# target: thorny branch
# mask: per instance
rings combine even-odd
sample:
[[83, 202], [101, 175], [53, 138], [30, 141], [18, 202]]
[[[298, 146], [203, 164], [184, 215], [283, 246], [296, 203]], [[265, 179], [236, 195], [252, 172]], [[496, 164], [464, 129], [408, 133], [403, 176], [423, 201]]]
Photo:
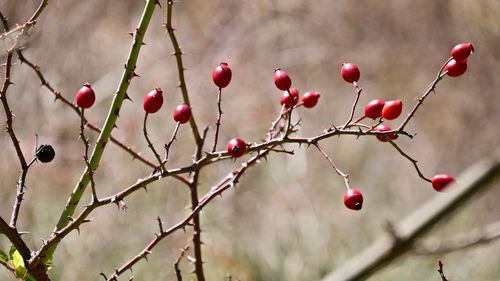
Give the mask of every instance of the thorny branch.
[[447, 277], [445, 275], [443, 268], [443, 264], [441, 260], [438, 260], [438, 265], [437, 270], [440, 275], [440, 276], [442, 280], [443, 281], [448, 281]]

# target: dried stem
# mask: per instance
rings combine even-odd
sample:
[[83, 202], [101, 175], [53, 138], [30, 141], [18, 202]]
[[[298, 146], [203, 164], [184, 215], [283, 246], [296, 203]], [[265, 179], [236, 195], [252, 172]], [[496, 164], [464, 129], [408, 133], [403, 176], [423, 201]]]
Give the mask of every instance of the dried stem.
[[[166, 17], [167, 19], [165, 25], [171, 42], [174, 49], [174, 55], [176, 59], [177, 66], [179, 79], [179, 86], [181, 90], [184, 103], [190, 107], [191, 107], [187, 88], [185, 80], [184, 73], [185, 69], [183, 65], [182, 56], [183, 53], [176, 38], [172, 24], [172, 17], [174, 0], [168, 0], [167, 5], [167, 13]], [[194, 116], [189, 120], [192, 129], [193, 135], [197, 144], [200, 145], [202, 141]]]
[[211, 152], [215, 152], [216, 151], [218, 139], [219, 131], [221, 123], [222, 112], [221, 107], [221, 96], [222, 88], [219, 88], [218, 99], [217, 103], [218, 107], [218, 114], [216, 124], [216, 128], [213, 147]]

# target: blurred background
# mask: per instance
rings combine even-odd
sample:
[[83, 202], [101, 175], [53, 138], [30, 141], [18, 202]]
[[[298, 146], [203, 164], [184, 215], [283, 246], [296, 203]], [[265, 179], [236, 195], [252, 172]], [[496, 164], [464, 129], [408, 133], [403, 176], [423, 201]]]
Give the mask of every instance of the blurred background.
[[[397, 141], [408, 153], [417, 159], [424, 174], [448, 173], [457, 175], [476, 161], [494, 152], [499, 145], [500, 97], [500, 19], [500, 2], [496, 0], [415, 1], [405, 0], [374, 1], [320, 0], [312, 1], [286, 0], [223, 1], [183, 0], [175, 3], [173, 23], [185, 57], [186, 79], [195, 117], [200, 127], [214, 126], [217, 113], [217, 90], [211, 80], [211, 71], [221, 61], [228, 62], [233, 71], [233, 81], [223, 92], [223, 114], [219, 150], [231, 138], [239, 136], [250, 142], [260, 142], [280, 110], [279, 93], [272, 82], [275, 67], [285, 68], [299, 92], [318, 91], [322, 95], [316, 108], [295, 110], [295, 119], [302, 118], [300, 136], [315, 136], [333, 124], [343, 124], [347, 119], [355, 94], [353, 87], [342, 80], [339, 74], [341, 63], [349, 61], [359, 65], [361, 72], [360, 86], [364, 89], [356, 116], [361, 115], [364, 104], [373, 99], [403, 99], [405, 113], [411, 109], [417, 97], [425, 91], [456, 43], [473, 42], [476, 51], [469, 59], [468, 70], [461, 78], [444, 78], [407, 128], [418, 135], [412, 140], [402, 137]], [[390, 146], [370, 137], [343, 137], [325, 140], [321, 143], [339, 167], [351, 175], [351, 185], [363, 191], [365, 202], [362, 212], [354, 212], [345, 208], [342, 201], [344, 190], [343, 181], [316, 150], [293, 146], [296, 155], [274, 155], [248, 172], [239, 185], [211, 203], [202, 213], [205, 269], [208, 280], [222, 280], [229, 274], [242, 280], [318, 280], [365, 249], [383, 233], [386, 221], [396, 222], [433, 197], [448, 195], [435, 192], [428, 183], [420, 179], [411, 164]], [[83, 83], [90, 82], [97, 94], [96, 106], [85, 112], [91, 122], [102, 126], [131, 46], [130, 32], [137, 26], [145, 1], [107, 0], [51, 1], [28, 37], [22, 37], [25, 57], [40, 65], [50, 84], [71, 100]], [[40, 143], [51, 144], [56, 150], [56, 159], [48, 164], [37, 163], [29, 170], [26, 194], [18, 225], [32, 248], [39, 247], [51, 232], [83, 169], [83, 145], [78, 139], [80, 118], [43, 88], [33, 71], [16, 60], [12, 74], [13, 86], [9, 89], [8, 98], [15, 115], [14, 127], [26, 156], [31, 159], [37, 133]], [[188, 213], [189, 190], [172, 179], [165, 179], [127, 198], [128, 209], [125, 213], [113, 205], [98, 209], [91, 216], [95, 222], [83, 226], [80, 233], [71, 233], [58, 249], [51, 274], [54, 280], [100, 280], [99, 272], [108, 274], [143, 249], [157, 231], [156, 217], [161, 216], [167, 225], [172, 225]], [[142, 135], [142, 95], [156, 87], [162, 87], [166, 101], [161, 111], [148, 119], [151, 138], [158, 148], [170, 138], [174, 125], [171, 115], [174, 107], [181, 102], [173, 49], [164, 28], [166, 1], [160, 0], [163, 7], [156, 10], [140, 54], [137, 71], [141, 78], [133, 79], [128, 93], [134, 102], [125, 102], [114, 135], [150, 159], [154, 159]], [[445, 271], [452, 280], [500, 280], [500, 242], [495, 242], [443, 256], [405, 256], [374, 275], [369, 280], [441, 280], [434, 267], [438, 257], [445, 262]], [[500, 189], [494, 186], [437, 227], [426, 237], [445, 240], [465, 231], [490, 224], [500, 219]], [[149, 169], [113, 145], [108, 145], [95, 179], [100, 197], [116, 193], [150, 173]], [[143, 261], [134, 267], [135, 280], [173, 280], [175, 276], [172, 265], [181, 248], [190, 243], [191, 231], [181, 231], [164, 240], [153, 252], [148, 263]], [[20, 168], [8, 134], [1, 134], [0, 181], [0, 215], [8, 218], [15, 196], [15, 186]], [[194, 147], [188, 127], [182, 126], [172, 149], [170, 168], [190, 164]], [[1, 0], [0, 8], [13, 26], [29, 18], [39, 3], [32, 0]], [[239, 164], [239, 160], [220, 162], [204, 170], [201, 180], [200, 195]], [[180, 266], [187, 280], [194, 279], [191, 266], [184, 258]], [[13, 280], [7, 270], [0, 270], [0, 280]], [[8, 251], [10, 243], [2, 236], [0, 246], [3, 251]]]

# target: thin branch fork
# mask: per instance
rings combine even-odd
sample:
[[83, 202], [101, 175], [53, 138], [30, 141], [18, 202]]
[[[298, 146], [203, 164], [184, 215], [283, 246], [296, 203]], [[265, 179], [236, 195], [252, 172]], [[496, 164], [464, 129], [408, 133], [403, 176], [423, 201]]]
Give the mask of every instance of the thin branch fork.
[[448, 281], [448, 280], [444, 272], [443, 265], [442, 261], [440, 260], [438, 260], [438, 265], [437, 270], [440, 275], [440, 276], [442, 280], [443, 281]]

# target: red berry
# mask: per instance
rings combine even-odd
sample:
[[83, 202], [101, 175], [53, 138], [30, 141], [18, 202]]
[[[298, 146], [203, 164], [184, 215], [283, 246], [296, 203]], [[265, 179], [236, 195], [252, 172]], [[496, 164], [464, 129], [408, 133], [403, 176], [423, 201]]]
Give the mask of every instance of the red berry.
[[233, 138], [235, 139], [231, 139], [227, 144], [227, 151], [229, 155], [236, 158], [242, 156], [246, 151], [246, 144], [243, 139], [239, 138]]
[[277, 88], [284, 91], [290, 88], [291, 86], [291, 80], [287, 73], [280, 68], [277, 68], [276, 70], [275, 68], [274, 81]]
[[383, 105], [382, 114], [383, 118], [390, 120], [397, 119], [395, 118], [399, 117], [402, 111], [402, 106], [403, 104], [401, 100], [393, 100], [395, 101], [390, 101], [386, 102], [384, 106]]
[[360, 210], [362, 209], [363, 199], [362, 193], [358, 190], [353, 188], [348, 190], [347, 190], [344, 195], [344, 203], [347, 208], [354, 210]]
[[191, 116], [191, 108], [187, 105], [183, 103], [179, 105], [178, 105], [174, 111], [173, 113], [173, 117], [176, 122], [180, 122], [182, 124], [186, 123], [190, 120]]
[[319, 97], [320, 99], [320, 95], [318, 92], [310, 91], [312, 92], [307, 92], [303, 95], [302, 100], [303, 105], [307, 108], [311, 108], [315, 106], [317, 104]]
[[[376, 135], [376, 136], [379, 141], [386, 142], [389, 140], [393, 140], [397, 139], [398, 136], [396, 134], [392, 133], [391, 134], [383, 135]], [[377, 132], [387, 132], [392, 130], [390, 127], [384, 124], [379, 124], [374, 130]]]
[[80, 88], [77, 92], [75, 97], [76, 103], [80, 108], [89, 108], [94, 104], [95, 100], [95, 94], [90, 84], [86, 83], [85, 83], [82, 88]]
[[460, 76], [466, 72], [467, 68], [467, 61], [457, 61], [453, 59], [452, 60], [448, 62], [444, 68], [445, 71], [447, 71], [447, 75], [452, 77], [456, 77]]
[[451, 54], [454, 60], [461, 62], [464, 62], [474, 50], [473, 45], [470, 43], [462, 43], [464, 44], [459, 44], [454, 47], [451, 51]]
[[341, 70], [341, 74], [344, 80], [349, 83], [357, 82], [358, 81], [360, 77], [360, 73], [359, 69], [357, 65], [352, 63], [343, 63], [342, 66]]
[[[290, 108], [292, 105], [292, 99], [289, 94], [288, 91], [284, 91], [281, 97], [280, 98], [280, 103], [281, 105], [285, 105], [286, 108]], [[299, 91], [295, 88], [290, 88], [289, 90], [293, 99], [293, 103], [294, 105], [298, 103], [299, 99]]]
[[377, 100], [373, 100], [366, 105], [365, 108], [365, 116], [369, 118], [376, 119], [382, 116], [382, 109], [384, 108], [385, 102], [384, 100], [379, 100], [375, 99]]
[[433, 188], [437, 191], [442, 191], [451, 183], [456, 181], [454, 177], [447, 174], [437, 174], [439, 175], [435, 175], [432, 179], [432, 184]]
[[227, 63], [223, 62], [221, 62], [214, 70], [212, 74], [212, 77], [214, 84], [220, 88], [224, 88], [227, 87], [231, 80], [232, 76], [232, 72]]
[[159, 88], [155, 88], [155, 89], [151, 91], [147, 94], [144, 96], [143, 105], [144, 110], [148, 113], [154, 113], [158, 111], [161, 107], [163, 103], [163, 101], [162, 90]]

